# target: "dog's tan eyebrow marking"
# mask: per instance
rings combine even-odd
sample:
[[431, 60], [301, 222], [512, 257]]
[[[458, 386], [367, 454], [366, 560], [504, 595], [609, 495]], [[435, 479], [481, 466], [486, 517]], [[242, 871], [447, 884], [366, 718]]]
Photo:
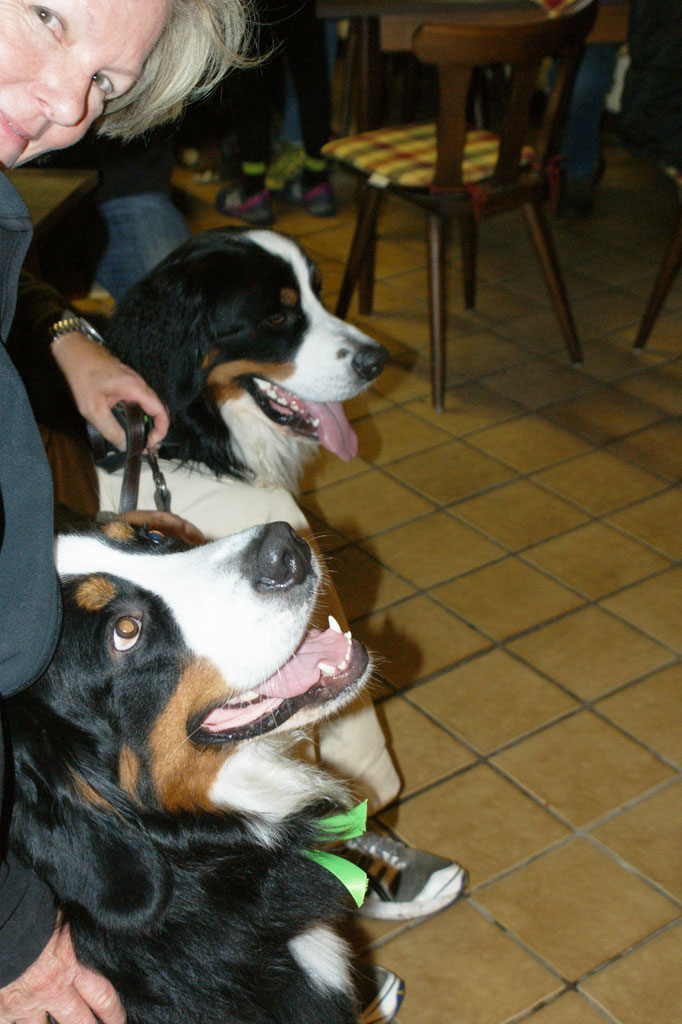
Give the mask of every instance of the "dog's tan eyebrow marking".
[[135, 536], [134, 530], [129, 524], [122, 520], [114, 520], [103, 526], [103, 531], [110, 539], [122, 542], [128, 542], [133, 540]]
[[298, 305], [300, 298], [299, 294], [296, 289], [284, 286], [280, 292], [280, 301], [285, 306], [294, 307]]
[[85, 611], [94, 612], [99, 611], [105, 607], [117, 594], [116, 588], [110, 580], [97, 576], [92, 576], [85, 580], [79, 585], [75, 595], [77, 604]]
[[137, 788], [140, 772], [140, 761], [128, 745], [123, 745], [119, 758], [119, 779], [122, 787], [131, 797], [136, 798], [137, 794]]
[[192, 714], [213, 703], [218, 703], [229, 696], [222, 675], [208, 659], [198, 658], [187, 665], [170, 700], [158, 719], [150, 735], [151, 773], [160, 802], [165, 809], [174, 812], [199, 808], [214, 810], [209, 794], [227, 754], [224, 747], [198, 747], [188, 740], [186, 726]]

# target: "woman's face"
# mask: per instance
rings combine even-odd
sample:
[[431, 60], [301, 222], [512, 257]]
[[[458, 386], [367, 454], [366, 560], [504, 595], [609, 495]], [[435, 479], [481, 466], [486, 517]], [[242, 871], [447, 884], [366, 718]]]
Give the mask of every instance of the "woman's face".
[[169, 0], [48, 0], [48, 7], [25, 0], [0, 0], [0, 170], [22, 164], [42, 153], [71, 145], [80, 139], [94, 119], [100, 114], [106, 100], [120, 95], [130, 88], [139, 74], [145, 58], [159, 37], [168, 14]]

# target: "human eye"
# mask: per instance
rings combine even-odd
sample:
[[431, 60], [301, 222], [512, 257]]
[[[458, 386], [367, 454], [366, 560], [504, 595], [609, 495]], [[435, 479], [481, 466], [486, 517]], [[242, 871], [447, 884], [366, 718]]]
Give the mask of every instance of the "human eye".
[[52, 31], [56, 33], [60, 33], [62, 29], [62, 23], [56, 14], [47, 8], [40, 6], [34, 6], [32, 9], [36, 18]]
[[115, 91], [114, 85], [108, 76], [101, 72], [97, 72], [92, 77], [92, 81], [100, 90], [105, 97], [110, 97]]

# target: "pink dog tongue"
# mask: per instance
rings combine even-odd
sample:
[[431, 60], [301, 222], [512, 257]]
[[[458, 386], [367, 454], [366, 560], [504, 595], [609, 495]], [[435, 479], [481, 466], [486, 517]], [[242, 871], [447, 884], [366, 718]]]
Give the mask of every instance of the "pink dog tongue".
[[322, 403], [306, 402], [307, 408], [312, 416], [319, 419], [318, 435], [321, 444], [344, 461], [348, 461], [356, 455], [358, 450], [358, 439], [346, 416], [342, 403], [338, 402]]
[[323, 632], [314, 629], [309, 632], [301, 645], [288, 661], [267, 680], [256, 689], [261, 699], [248, 702], [241, 706], [237, 703], [213, 710], [202, 722], [202, 727], [212, 732], [220, 732], [231, 728], [243, 726], [273, 711], [285, 699], [304, 693], [319, 681], [321, 675], [320, 662], [336, 669], [348, 656], [351, 642], [342, 634], [330, 629]]

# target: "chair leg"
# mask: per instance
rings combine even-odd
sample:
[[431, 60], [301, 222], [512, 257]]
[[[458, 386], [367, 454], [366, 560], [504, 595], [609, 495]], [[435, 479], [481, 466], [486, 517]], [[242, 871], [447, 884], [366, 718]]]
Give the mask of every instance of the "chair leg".
[[671, 238], [661, 264], [655, 283], [638, 330], [634, 345], [635, 349], [642, 349], [645, 345], [682, 261], [682, 201], [678, 205], [677, 221]]
[[574, 321], [563, 282], [550, 231], [540, 204], [536, 202], [529, 202], [523, 205], [523, 212], [529, 232], [539, 259], [545, 280], [566, 346], [573, 364], [583, 363], [583, 356]]
[[345, 318], [357, 282], [368, 254], [371, 254], [374, 240], [376, 223], [381, 197], [381, 190], [364, 183], [359, 196], [355, 231], [346, 265], [335, 312], [338, 317]]
[[478, 241], [477, 222], [472, 203], [464, 203], [459, 214], [460, 242], [462, 265], [464, 305], [468, 309], [474, 308], [476, 300], [476, 273]]
[[435, 412], [443, 411], [446, 373], [446, 354], [445, 350], [446, 336], [445, 267], [444, 257], [446, 224], [443, 218], [437, 214], [430, 214], [428, 220], [428, 261], [431, 350], [432, 401]]

